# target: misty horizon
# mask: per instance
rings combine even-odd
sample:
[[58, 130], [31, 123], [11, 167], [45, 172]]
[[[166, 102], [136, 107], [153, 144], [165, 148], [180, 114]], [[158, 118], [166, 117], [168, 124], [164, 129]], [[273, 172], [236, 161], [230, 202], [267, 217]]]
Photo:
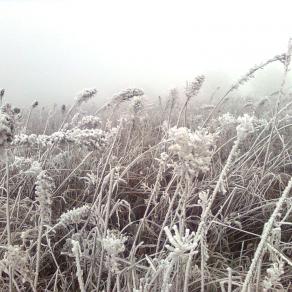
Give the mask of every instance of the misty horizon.
[[[206, 75], [207, 95], [217, 87], [228, 87], [253, 66], [286, 51], [288, 40], [292, 34], [288, 11], [269, 3], [260, 4], [247, 1], [238, 6], [225, 1], [229, 10], [220, 9], [221, 5], [208, 0], [203, 3], [194, 1], [154, 2], [134, 1], [128, 0], [121, 3], [113, 1], [48, 1], [20, 0], [8, 1], [0, 1], [0, 33], [1, 37], [0, 54], [1, 58], [0, 77], [0, 88], [5, 88], [7, 99], [15, 104], [26, 105], [37, 99], [43, 104], [60, 103], [71, 103], [76, 94], [84, 88], [95, 87], [99, 90], [94, 102], [102, 103], [124, 88], [135, 87], [143, 88], [148, 96], [167, 95], [171, 88], [184, 86], [186, 80], [191, 80], [198, 74]], [[266, 84], [272, 90], [279, 85], [272, 86], [270, 80], [279, 74], [280, 67], [272, 65], [266, 72], [257, 74], [260, 80], [244, 89], [243, 93], [266, 95], [268, 91], [265, 86], [259, 86], [258, 82]], [[262, 8], [265, 14], [257, 20], [257, 14]], [[276, 16], [281, 9], [281, 18]], [[245, 21], [248, 14], [251, 22]], [[273, 16], [276, 22], [269, 21]]]

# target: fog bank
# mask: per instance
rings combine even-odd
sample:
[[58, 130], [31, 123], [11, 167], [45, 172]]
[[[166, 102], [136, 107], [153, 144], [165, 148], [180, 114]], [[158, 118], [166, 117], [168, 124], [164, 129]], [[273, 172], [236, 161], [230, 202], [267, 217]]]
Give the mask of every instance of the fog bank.
[[[24, 105], [37, 98], [42, 103], [69, 103], [78, 91], [87, 87], [96, 87], [99, 91], [96, 100], [100, 104], [115, 92], [126, 87], [143, 87], [148, 95], [164, 95], [172, 87], [183, 85], [185, 81], [191, 79], [197, 74], [204, 74], [211, 77], [210, 86], [220, 86], [222, 82], [226, 85], [231, 83], [253, 66], [286, 50], [288, 39], [292, 34], [291, 1], [283, 1], [204, 1], [142, 1], [126, 0], [122, 1], [58, 0], [43, 1], [39, 0], [1, 0], [0, 5], [0, 88], [6, 89], [8, 99], [14, 103]], [[249, 94], [265, 94], [267, 87], [273, 87], [271, 76], [277, 76], [278, 68], [272, 66], [266, 75], [260, 72], [260, 83], [251, 83], [250, 88], [244, 90]]]

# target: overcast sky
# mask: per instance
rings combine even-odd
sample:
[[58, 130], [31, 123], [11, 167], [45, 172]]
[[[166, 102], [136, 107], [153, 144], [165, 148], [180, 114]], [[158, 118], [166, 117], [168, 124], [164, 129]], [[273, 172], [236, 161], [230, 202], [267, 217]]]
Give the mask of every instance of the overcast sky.
[[254, 65], [286, 50], [288, 38], [292, 36], [292, 1], [220, 0], [205, 0], [199, 1], [173, 0], [79, 0], [0, 0], [0, 87], [6, 88], [8, 99], [15, 103], [26, 103], [38, 98], [41, 102], [48, 103], [54, 102], [69, 103], [77, 92], [86, 87], [96, 87], [99, 91], [97, 99], [104, 100], [118, 90], [132, 86], [144, 88], [149, 95], [163, 93], [200, 73], [220, 76], [220, 80], [239, 77]]

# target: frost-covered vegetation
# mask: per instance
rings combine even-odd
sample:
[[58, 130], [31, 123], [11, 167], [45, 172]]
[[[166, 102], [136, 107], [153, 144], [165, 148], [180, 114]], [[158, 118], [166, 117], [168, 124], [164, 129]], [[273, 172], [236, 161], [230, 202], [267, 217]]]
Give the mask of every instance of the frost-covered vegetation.
[[[71, 107], [64, 105], [46, 109], [34, 101], [30, 108], [21, 110], [4, 103], [5, 91], [1, 90], [0, 138], [1, 156], [0, 223], [0, 291], [118, 291], [144, 292], [157, 291], [290, 291], [292, 287], [292, 200], [291, 196], [292, 154], [292, 95], [287, 88], [287, 74], [289, 69], [291, 50], [290, 46], [288, 52], [277, 56], [252, 69], [221, 96], [203, 98], [204, 104], [197, 98], [206, 76], [199, 76], [187, 84], [184, 93], [173, 88], [167, 98], [155, 100], [147, 98], [142, 90], [134, 88], [121, 91], [100, 108], [85, 107], [97, 93], [97, 89], [87, 89], [80, 93]], [[236, 90], [271, 62], [283, 63], [283, 81], [278, 91], [268, 96], [247, 100], [236, 95]]]

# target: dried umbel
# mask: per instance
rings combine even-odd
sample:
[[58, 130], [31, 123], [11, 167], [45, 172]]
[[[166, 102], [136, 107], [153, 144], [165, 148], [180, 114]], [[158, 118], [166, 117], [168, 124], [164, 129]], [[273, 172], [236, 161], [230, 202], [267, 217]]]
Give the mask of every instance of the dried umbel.
[[200, 129], [193, 132], [185, 127], [174, 127], [168, 130], [168, 141], [172, 143], [169, 147], [168, 151], [178, 156], [178, 163], [189, 173], [193, 175], [197, 175], [200, 171], [205, 172], [209, 170], [211, 159], [213, 153], [212, 149], [215, 145], [216, 134], [209, 133], [204, 129]]
[[54, 156], [53, 159], [51, 159], [49, 163], [54, 167], [57, 168], [64, 168], [66, 164], [67, 166], [68, 161], [70, 161], [70, 154], [72, 154], [68, 151], [62, 151]]
[[16, 171], [20, 173], [26, 172], [31, 166], [31, 165], [33, 162], [34, 161], [30, 158], [23, 157], [19, 156], [15, 156], [13, 161], [9, 166], [11, 171]]
[[122, 91], [115, 95], [114, 94], [113, 100], [118, 103], [121, 102], [129, 100], [135, 97], [144, 95], [144, 91], [142, 89], [134, 88], [130, 88]]
[[77, 104], [80, 105], [85, 102], [89, 101], [92, 98], [97, 94], [97, 89], [95, 88], [88, 88], [90, 89], [85, 89], [77, 95], [76, 100]]
[[237, 128], [236, 129], [239, 136], [239, 137], [244, 138], [249, 134], [254, 132], [257, 129], [264, 127], [266, 127], [268, 124], [267, 120], [257, 118], [257, 117], [246, 114], [237, 118], [228, 112], [218, 118], [218, 121], [220, 125], [220, 132], [223, 130], [228, 130]]
[[127, 241], [127, 237], [120, 234], [117, 231], [113, 230], [108, 230], [107, 232], [107, 236], [101, 240], [102, 245], [103, 247], [106, 251], [108, 255], [117, 255], [120, 253], [125, 251], [125, 244], [123, 244]]
[[116, 257], [119, 253], [121, 253], [125, 251], [125, 242], [127, 241], [127, 237], [114, 230], [109, 230], [107, 231], [107, 235], [106, 237], [101, 239], [101, 243], [107, 254], [107, 265], [108, 269], [112, 271], [114, 273], [118, 273], [119, 270], [119, 266]]
[[25, 171], [24, 173], [29, 176], [36, 177], [42, 172], [42, 168], [39, 162], [37, 161], [33, 161], [31, 164], [30, 168]]
[[237, 122], [236, 118], [231, 114], [228, 112], [224, 114], [218, 118], [218, 120], [220, 124], [221, 127], [223, 128], [231, 126], [234, 127], [234, 126]]
[[176, 225], [174, 225], [172, 229], [174, 230], [174, 236], [167, 226], [163, 228], [170, 243], [165, 245], [169, 252], [168, 257], [162, 262], [164, 271], [162, 287], [161, 291], [166, 292], [170, 291], [171, 285], [171, 275], [176, 263], [180, 260], [184, 262], [188, 258], [187, 266], [189, 266], [190, 260], [197, 252], [197, 247], [198, 245], [195, 239], [195, 233], [190, 231], [189, 229], [186, 229], [184, 235], [181, 235]]

